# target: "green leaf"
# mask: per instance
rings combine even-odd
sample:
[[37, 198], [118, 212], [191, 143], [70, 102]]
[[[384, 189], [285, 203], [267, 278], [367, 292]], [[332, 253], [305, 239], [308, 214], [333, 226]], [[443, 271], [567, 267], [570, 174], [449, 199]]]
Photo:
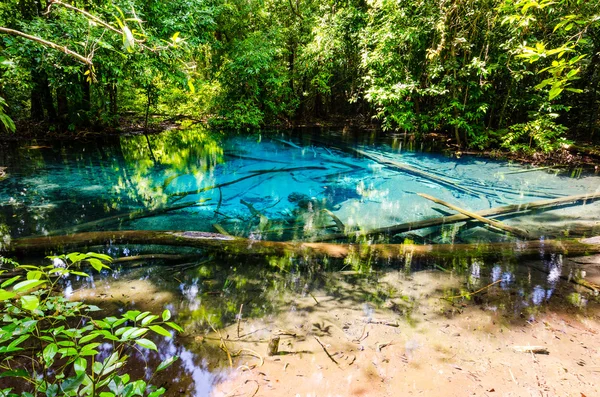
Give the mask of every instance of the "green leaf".
[[168, 358], [160, 363], [155, 371], [158, 372], [167, 368], [173, 364], [178, 358], [178, 356], [174, 356], [169, 358]]
[[77, 375], [79, 375], [84, 374], [87, 368], [87, 361], [84, 357], [79, 357], [74, 361], [73, 366], [74, 370]]
[[150, 312], [148, 311], [142, 313], [137, 316], [136, 316], [135, 320], [136, 322], [141, 320], [145, 318], [146, 316], [150, 315]]
[[100, 333], [96, 331], [96, 332], [86, 335], [81, 338], [80, 337], [79, 343], [82, 344], [86, 343], [100, 336]]
[[0, 378], [7, 377], [29, 377], [29, 376], [28, 372], [23, 369], [19, 369], [15, 370], [7, 371], [0, 373]]
[[42, 277], [42, 272], [38, 270], [34, 270], [36, 271], [31, 271], [27, 272], [27, 279], [30, 280], [40, 280]]
[[166, 389], [161, 387], [155, 391], [149, 394], [148, 393], [148, 397], [158, 397], [163, 395], [166, 391]]
[[26, 340], [31, 336], [30, 334], [26, 334], [20, 336], [15, 340], [8, 345], [7, 348], [8, 351], [15, 351], [18, 345], [19, 345]]
[[162, 319], [163, 321], [167, 321], [171, 318], [171, 314], [169, 310], [167, 309], [165, 309], [162, 313]]
[[145, 326], [150, 323], [159, 318], [159, 316], [155, 315], [151, 315], [146, 317], [141, 321], [141, 325], [144, 326]]
[[172, 328], [179, 332], [183, 332], [183, 330], [180, 326], [173, 322], [167, 322], [166, 324], [170, 326]]
[[91, 252], [87, 252], [89, 253], [84, 254], [88, 257], [96, 258], [107, 262], [112, 262], [113, 259], [109, 255]]
[[172, 336], [169, 331], [168, 331], [164, 328], [162, 326], [156, 325], [150, 325], [149, 328], [156, 333], [163, 336], [168, 337], [172, 337]]
[[70, 393], [76, 391], [83, 382], [83, 381], [85, 377], [85, 373], [83, 373], [73, 378], [69, 378], [63, 382], [60, 386], [61, 390], [65, 393]]
[[563, 90], [561, 87], [554, 87], [550, 90], [549, 95], [549, 100], [551, 100], [557, 97]]
[[151, 341], [147, 339], [139, 339], [135, 341], [135, 343], [142, 347], [152, 350], [157, 351], [157, 348], [155, 344]]
[[123, 25], [122, 27], [123, 35], [123, 41], [125, 50], [131, 53], [134, 52], [135, 46], [135, 40], [133, 35], [131, 31], [127, 26]]
[[13, 291], [18, 292], [25, 292], [38, 286], [46, 283], [46, 281], [42, 280], [26, 280], [17, 284], [13, 287]]
[[62, 356], [62, 358], [67, 357], [79, 355], [76, 349], [72, 347], [68, 347], [66, 348], [62, 348], [58, 350], [58, 354], [59, 352]]
[[55, 343], [51, 343], [45, 347], [43, 351], [42, 356], [48, 367], [53, 361], [54, 357], [57, 353], [58, 351], [58, 347]]
[[22, 296], [20, 299], [22, 308], [26, 310], [33, 311], [38, 308], [39, 304], [39, 300], [37, 296], [29, 295], [25, 295], [27, 296]]
[[21, 276], [17, 275], [3, 282], [0, 286], [0, 288], [4, 288], [11, 285], [17, 280], [22, 277]]
[[0, 301], [5, 301], [11, 299], [16, 296], [16, 294], [12, 292], [7, 291], [3, 289], [0, 289]]

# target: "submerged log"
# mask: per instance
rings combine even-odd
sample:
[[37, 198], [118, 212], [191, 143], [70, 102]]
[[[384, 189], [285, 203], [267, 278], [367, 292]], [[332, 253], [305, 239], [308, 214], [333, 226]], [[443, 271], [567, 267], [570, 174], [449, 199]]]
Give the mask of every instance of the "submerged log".
[[104, 231], [83, 233], [71, 235], [19, 238], [4, 245], [0, 250], [4, 254], [28, 254], [52, 251], [59, 252], [100, 245], [120, 245], [125, 244], [178, 246], [193, 247], [233, 255], [259, 255], [300, 256], [316, 259], [326, 257], [339, 258], [354, 257], [386, 260], [401, 259], [407, 257], [438, 258], [464, 256], [489, 257], [500, 256], [504, 254], [523, 256], [537, 256], [544, 253], [560, 253], [573, 256], [600, 253], [600, 237], [583, 239], [546, 240], [492, 243], [421, 245], [409, 244], [346, 244], [267, 241], [233, 237], [220, 234], [194, 231], [165, 231], [131, 230], [129, 231]]
[[422, 193], [418, 193], [419, 196], [454, 210], [467, 216], [474, 219], [498, 229], [502, 230], [523, 238], [529, 239], [531, 237], [527, 232], [517, 228], [506, 225], [498, 221], [488, 219], [481, 216], [471, 211], [466, 210], [444, 201], [429, 195]]
[[[358, 231], [347, 233], [340, 233], [324, 235], [311, 239], [312, 242], [320, 242], [340, 239], [365, 237], [388, 234], [394, 234], [431, 227], [456, 223], [471, 220], [469, 216], [462, 214], [449, 216], [439, 217], [418, 221], [410, 222], [379, 228], [363, 231]], [[504, 206], [476, 212], [475, 213], [483, 217], [495, 217], [513, 215], [523, 213], [528, 213], [533, 210], [548, 210], [558, 206], [568, 206], [577, 205], [582, 202], [587, 204], [600, 199], [600, 193], [567, 196], [555, 199], [541, 200], [527, 203]]]
[[401, 163], [372, 154], [362, 150], [352, 148], [353, 151], [380, 164], [400, 170], [420, 177], [434, 182], [463, 192], [478, 197], [483, 194], [462, 186], [458, 183], [447, 178], [436, 175], [422, 170], [418, 168]]
[[48, 235], [56, 235], [81, 232], [87, 229], [98, 228], [117, 223], [155, 216], [182, 209], [198, 206], [202, 206], [206, 202], [211, 200], [210, 198], [197, 201], [152, 209], [143, 209], [125, 213], [119, 214], [104, 218], [75, 225], [67, 228], [51, 231]]

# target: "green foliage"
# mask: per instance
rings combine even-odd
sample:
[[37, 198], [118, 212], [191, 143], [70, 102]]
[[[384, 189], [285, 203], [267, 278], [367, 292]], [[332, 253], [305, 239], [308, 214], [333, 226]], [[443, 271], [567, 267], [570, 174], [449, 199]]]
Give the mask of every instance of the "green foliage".
[[543, 115], [537, 117], [533, 120], [526, 123], [513, 125], [509, 128], [509, 132], [503, 138], [502, 146], [512, 151], [520, 151], [529, 154], [537, 150], [547, 153], [555, 151], [571, 143], [564, 136], [566, 132], [567, 128], [559, 124], [555, 123], [554, 118], [557, 115]]
[[[93, 253], [73, 253], [66, 255], [50, 257], [54, 264], [45, 266], [17, 266], [14, 270], [15, 276], [5, 279], [0, 286], [0, 300], [2, 304], [2, 315], [0, 336], [0, 377], [17, 380], [25, 386], [18, 392], [8, 389], [0, 390], [0, 396], [29, 396], [34, 395], [59, 396], [101, 396], [105, 397], [160, 396], [166, 391], [163, 387], [158, 389], [143, 380], [133, 380], [124, 371], [130, 351], [144, 349], [157, 350], [156, 345], [146, 337], [152, 333], [171, 338], [171, 332], [167, 329], [182, 330], [179, 326], [169, 321], [170, 313], [166, 309], [160, 317], [149, 312], [129, 311], [117, 317], [111, 316], [100, 319], [93, 314], [101, 309], [95, 306], [71, 301], [53, 292], [61, 279], [73, 275], [88, 277], [80, 268], [84, 265], [88, 265], [99, 271], [107, 268], [111, 258], [105, 255]], [[166, 368], [175, 361], [177, 357], [169, 357], [156, 368], [155, 373]], [[108, 352], [100, 353], [100, 348], [104, 343], [111, 347]]]
[[0, 98], [0, 121], [5, 129], [10, 132], [15, 132], [15, 125], [12, 119], [5, 113], [5, 109], [7, 105], [5, 100], [1, 97]]
[[113, 3], [96, 2], [86, 6], [87, 15], [55, 3], [47, 15], [28, 2], [7, 2], [0, 4], [0, 25], [48, 39], [93, 59], [93, 70], [58, 51], [12, 36], [1, 36], [0, 45], [4, 57], [0, 88], [14, 119], [45, 120], [64, 128], [93, 124], [98, 126], [117, 125], [124, 111], [143, 116], [159, 113], [169, 119], [183, 115], [208, 122], [213, 126], [239, 129], [288, 124], [298, 120], [344, 116], [378, 123], [385, 130], [445, 133], [461, 145], [481, 148], [502, 143], [502, 135], [535, 121], [531, 116], [546, 118], [558, 113], [553, 122], [569, 128], [569, 134], [594, 132], [600, 125], [600, 2], [563, 0], [477, 0], [455, 1], [419, 0], [413, 3], [394, 0], [296, 1], [256, 0], [186, 0], [175, 2], [151, 2], [117, 0]]

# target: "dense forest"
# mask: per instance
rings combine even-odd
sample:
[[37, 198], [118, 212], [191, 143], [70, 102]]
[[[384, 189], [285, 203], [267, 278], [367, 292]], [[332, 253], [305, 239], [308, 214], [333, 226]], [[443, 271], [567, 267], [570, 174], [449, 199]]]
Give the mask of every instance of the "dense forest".
[[184, 117], [205, 121], [217, 128], [249, 128], [292, 125], [318, 120], [339, 120], [363, 125], [373, 123], [384, 130], [417, 133], [442, 132], [463, 147], [553, 150], [571, 138], [587, 141], [597, 140], [600, 118], [600, 3], [588, 0], [421, 0], [415, 1], [379, 0], [184, 0], [180, 1], [98, 0], [55, 1], [11, 0], [0, 3], [0, 119], [5, 130], [24, 129], [36, 125], [64, 131], [118, 126], [126, 115], [147, 122], [149, 115], [159, 115], [168, 121]]

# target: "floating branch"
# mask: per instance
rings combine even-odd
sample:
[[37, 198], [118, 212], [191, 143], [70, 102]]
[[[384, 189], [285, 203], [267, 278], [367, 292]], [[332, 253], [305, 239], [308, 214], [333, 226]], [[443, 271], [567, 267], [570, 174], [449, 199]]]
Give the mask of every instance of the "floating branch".
[[[431, 227], [467, 221], [471, 219], [469, 216], [462, 214], [449, 216], [439, 217], [418, 221], [411, 222], [364, 231], [359, 231], [347, 233], [330, 234], [316, 237], [310, 240], [314, 242], [329, 241], [339, 239], [365, 237], [386, 234], [394, 234]], [[534, 210], [548, 210], [558, 206], [572, 206], [581, 203], [590, 203], [596, 200], [600, 199], [600, 193], [586, 194], [576, 195], [554, 199], [542, 200], [521, 204], [509, 205], [476, 212], [476, 214], [485, 217], [493, 217], [513, 215], [519, 213], [523, 213]]]
[[498, 229], [511, 233], [517, 236], [529, 239], [530, 237], [529, 233], [520, 229], [506, 225], [498, 221], [488, 219], [481, 216], [475, 213], [461, 208], [429, 195], [422, 193], [418, 193], [419, 196], [434, 202], [459, 212], [469, 217], [491, 226]]

